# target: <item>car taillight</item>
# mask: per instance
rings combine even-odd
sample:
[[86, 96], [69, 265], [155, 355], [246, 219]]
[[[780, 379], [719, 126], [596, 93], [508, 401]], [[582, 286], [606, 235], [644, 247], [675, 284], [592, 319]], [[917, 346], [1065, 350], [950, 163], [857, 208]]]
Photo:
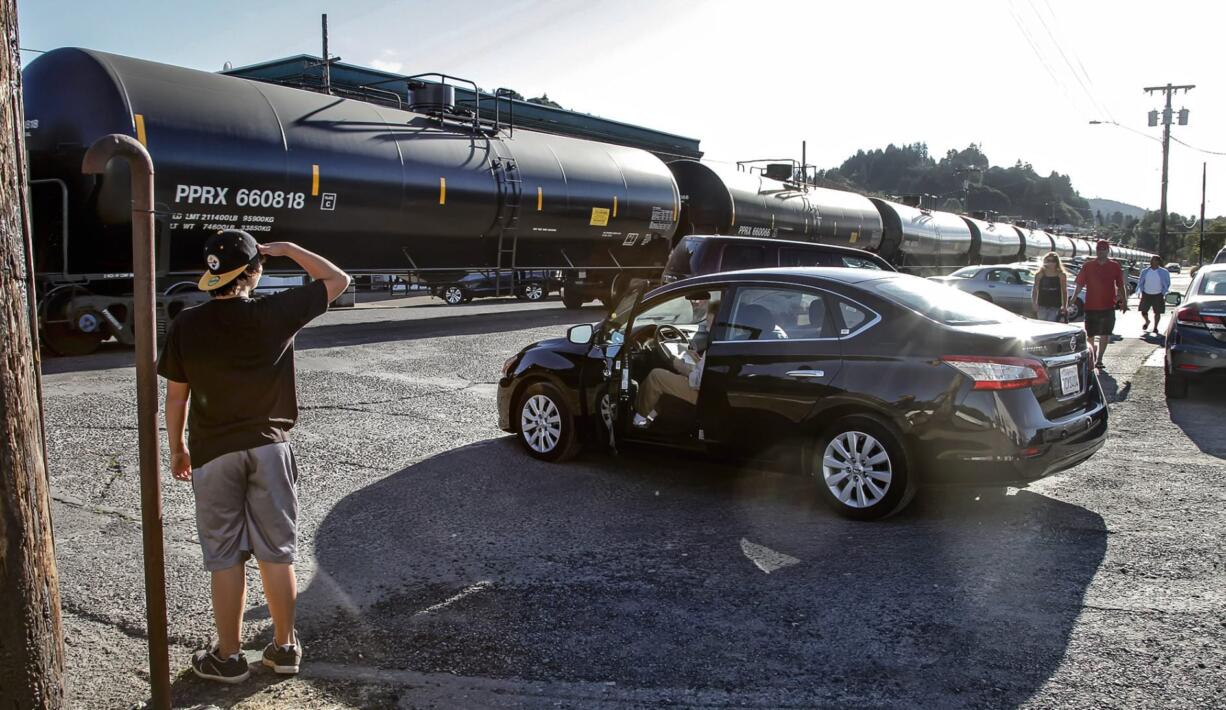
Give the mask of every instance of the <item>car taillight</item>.
[[1026, 388], [1047, 383], [1048, 377], [1046, 369], [1042, 362], [1028, 358], [1008, 357], [954, 356], [944, 356], [941, 360], [973, 380], [973, 390], [1002, 390]]
[[1176, 314], [1177, 323], [1183, 326], [1200, 328], [1221, 333], [1226, 332], [1226, 318], [1218, 314], [1201, 313], [1198, 306], [1194, 304], [1180, 308]]

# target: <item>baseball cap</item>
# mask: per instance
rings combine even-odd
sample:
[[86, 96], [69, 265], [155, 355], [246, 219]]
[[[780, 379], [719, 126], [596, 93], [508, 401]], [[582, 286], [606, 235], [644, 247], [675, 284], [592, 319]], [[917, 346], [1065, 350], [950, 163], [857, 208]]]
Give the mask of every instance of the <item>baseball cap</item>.
[[205, 244], [204, 255], [207, 269], [198, 282], [198, 288], [203, 291], [210, 291], [222, 287], [236, 278], [259, 259], [258, 243], [250, 234], [242, 230], [221, 230], [209, 237]]
[[1110, 249], [1110, 242], [1104, 239], [1099, 239], [1096, 244], [1096, 249]]

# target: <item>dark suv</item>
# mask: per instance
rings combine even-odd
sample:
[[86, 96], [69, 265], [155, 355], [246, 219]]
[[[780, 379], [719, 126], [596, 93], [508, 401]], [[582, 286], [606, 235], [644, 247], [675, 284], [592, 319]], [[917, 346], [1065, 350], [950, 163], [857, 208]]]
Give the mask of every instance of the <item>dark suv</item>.
[[683, 238], [671, 252], [661, 281], [666, 284], [693, 276], [744, 269], [782, 267], [809, 267], [820, 266], [862, 268], [896, 271], [887, 261], [873, 253], [855, 248], [787, 240], [722, 236], [718, 235], [691, 235]]
[[489, 270], [468, 273], [454, 282], [432, 285], [431, 294], [453, 305], [470, 302], [473, 298], [515, 295], [519, 300], [538, 301], [547, 298], [550, 293], [560, 290], [562, 284], [560, 272], [543, 270], [525, 271], [516, 272], [514, 280], [510, 270]]

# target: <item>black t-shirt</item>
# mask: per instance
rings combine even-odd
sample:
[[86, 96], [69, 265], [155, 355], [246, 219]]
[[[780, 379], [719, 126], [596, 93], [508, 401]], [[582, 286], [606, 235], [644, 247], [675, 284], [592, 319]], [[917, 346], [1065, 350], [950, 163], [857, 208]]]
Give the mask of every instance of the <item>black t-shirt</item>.
[[259, 298], [216, 299], [183, 311], [171, 322], [158, 365], [159, 375], [190, 386], [189, 443], [194, 468], [224, 454], [288, 440], [285, 433], [294, 425], [298, 414], [294, 364], [294, 336], [304, 325], [327, 310], [328, 300], [326, 286], [321, 280], [306, 285]]

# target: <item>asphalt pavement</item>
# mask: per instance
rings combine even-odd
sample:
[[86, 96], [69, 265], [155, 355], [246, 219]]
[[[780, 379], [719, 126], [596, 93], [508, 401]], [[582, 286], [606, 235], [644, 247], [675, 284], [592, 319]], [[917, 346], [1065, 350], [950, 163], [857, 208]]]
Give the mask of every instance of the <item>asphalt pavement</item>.
[[[829, 513], [803, 478], [649, 450], [586, 454], [562, 466], [536, 462], [496, 427], [495, 388], [500, 366], [520, 347], [602, 314], [593, 306], [576, 315], [559, 304], [493, 300], [452, 307], [414, 297], [328, 313], [298, 337], [301, 418], [292, 435], [301, 472], [299, 631], [307, 649], [302, 675], [287, 681], [254, 666], [251, 681], [223, 688], [182, 673], [191, 650], [212, 635], [207, 575], [200, 566], [190, 486], [162, 478], [175, 705], [238, 707], [622, 707], [654, 705], [737, 707], [1226, 707], [1223, 528], [1226, 493], [1226, 387], [1217, 384], [1170, 403], [1163, 396], [1159, 341], [1141, 338], [1136, 310], [1121, 318], [1102, 382], [1112, 399], [1109, 443], [1088, 463], [1025, 488], [927, 489], [905, 513], [879, 523], [853, 523]], [[130, 351], [111, 347], [88, 357], [47, 360], [44, 381], [55, 530], [73, 707], [126, 707], [147, 697], [134, 380]], [[254, 659], [272, 633], [253, 569], [244, 644]]]

